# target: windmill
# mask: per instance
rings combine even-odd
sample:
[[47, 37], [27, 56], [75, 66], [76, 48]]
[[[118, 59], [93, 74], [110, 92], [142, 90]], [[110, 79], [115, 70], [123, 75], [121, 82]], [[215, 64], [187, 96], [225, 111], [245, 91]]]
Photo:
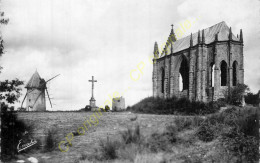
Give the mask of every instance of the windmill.
[[57, 75], [46, 81], [42, 78], [40, 76], [37, 71], [36, 71], [28, 82], [25, 87], [27, 90], [27, 92], [22, 102], [21, 107], [21, 109], [26, 98], [26, 110], [31, 111], [46, 111], [46, 106], [45, 93], [45, 89], [51, 106], [52, 108], [52, 104], [49, 95], [46, 85], [46, 84], [59, 75]]

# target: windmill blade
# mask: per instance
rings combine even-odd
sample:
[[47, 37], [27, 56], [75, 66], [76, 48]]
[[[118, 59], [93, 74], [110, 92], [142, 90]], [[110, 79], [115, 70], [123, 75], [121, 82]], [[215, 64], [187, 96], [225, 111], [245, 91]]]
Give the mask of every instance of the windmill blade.
[[22, 108], [24, 101], [28, 93], [29, 92], [27, 92], [22, 102], [21, 107]]
[[50, 81], [60, 75], [59, 73], [58, 75], [57, 75], [50, 79], [45, 82], [46, 83]]
[[[40, 88], [46, 84], [46, 83], [60, 75], [59, 73], [58, 75], [57, 75], [43, 83], [39, 85]], [[34, 88], [28, 92], [26, 93], [28, 94], [35, 90], [37, 88]]]
[[39, 98], [43, 92], [41, 92], [37, 97], [32, 107], [33, 108]]
[[46, 90], [48, 97], [51, 107], [52, 109], [52, 105], [49, 95], [47, 88], [46, 89]]

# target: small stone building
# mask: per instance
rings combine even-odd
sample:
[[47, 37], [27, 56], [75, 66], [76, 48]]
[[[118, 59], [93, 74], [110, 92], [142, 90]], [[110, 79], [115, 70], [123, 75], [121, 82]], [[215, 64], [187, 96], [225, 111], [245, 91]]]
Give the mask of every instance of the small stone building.
[[192, 100], [197, 100], [206, 102], [218, 99], [224, 97], [224, 93], [230, 90], [230, 88], [235, 86], [239, 83], [244, 83], [244, 66], [243, 43], [243, 39], [242, 30], [240, 30], [240, 35], [235, 36], [232, 32], [231, 27], [229, 28], [224, 21], [192, 34], [189, 36], [177, 40], [173, 28], [171, 32], [166, 44], [160, 54], [157, 43], [156, 41], [154, 47], [153, 72], [152, 80], [153, 82], [153, 96], [156, 97], [167, 98], [175, 96], [178, 97], [186, 97]]
[[117, 97], [112, 99], [112, 111], [121, 111], [126, 109], [125, 106], [125, 99], [121, 96], [122, 97]]

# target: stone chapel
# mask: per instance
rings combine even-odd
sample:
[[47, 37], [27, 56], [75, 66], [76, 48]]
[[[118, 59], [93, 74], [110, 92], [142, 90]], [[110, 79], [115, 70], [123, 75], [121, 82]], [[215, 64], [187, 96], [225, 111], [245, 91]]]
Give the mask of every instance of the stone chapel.
[[191, 35], [177, 40], [173, 29], [172, 28], [166, 44], [160, 54], [157, 42], [156, 41], [154, 46], [153, 71], [152, 79], [153, 83], [153, 97], [169, 98], [174, 96], [179, 97], [186, 97], [192, 100], [202, 101], [207, 102], [219, 99], [224, 97], [224, 94], [239, 83], [244, 83], [243, 38], [242, 29], [240, 29], [240, 35], [235, 36], [232, 32], [231, 27], [229, 28], [223, 20], [222, 22], [192, 34]]

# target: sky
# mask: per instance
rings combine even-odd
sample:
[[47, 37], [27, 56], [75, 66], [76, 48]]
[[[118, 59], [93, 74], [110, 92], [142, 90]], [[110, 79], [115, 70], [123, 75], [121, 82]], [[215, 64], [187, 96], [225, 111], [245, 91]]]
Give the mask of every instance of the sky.
[[[255, 94], [260, 88], [260, 45], [260, 1], [256, 0], [166, 0], [159, 1], [155, 0], [1, 0], [1, 9], [9, 20], [8, 25], [0, 27], [5, 43], [5, 53], [0, 59], [0, 65], [4, 68], [0, 76], [0, 80], [18, 78], [26, 83], [37, 69], [41, 77], [47, 80], [56, 75], [61, 75], [49, 82], [47, 86], [54, 105], [51, 109], [47, 100], [47, 110], [78, 110], [88, 105], [91, 97], [91, 83], [87, 81], [93, 76], [96, 80], [94, 94], [97, 106], [103, 106], [111, 103], [112, 96], [123, 96], [126, 102], [126, 106], [130, 106], [148, 96], [152, 96], [152, 70], [151, 57], [155, 41], [158, 41], [159, 52], [169, 36], [172, 23], [175, 30], [181, 27], [185, 21], [194, 22], [189, 29], [183, 30], [183, 37], [204, 28], [211, 26], [225, 20], [227, 25], [232, 27], [232, 32], [236, 35], [243, 28], [244, 44], [245, 82]], [[25, 87], [22, 89], [23, 97], [26, 93]]]

